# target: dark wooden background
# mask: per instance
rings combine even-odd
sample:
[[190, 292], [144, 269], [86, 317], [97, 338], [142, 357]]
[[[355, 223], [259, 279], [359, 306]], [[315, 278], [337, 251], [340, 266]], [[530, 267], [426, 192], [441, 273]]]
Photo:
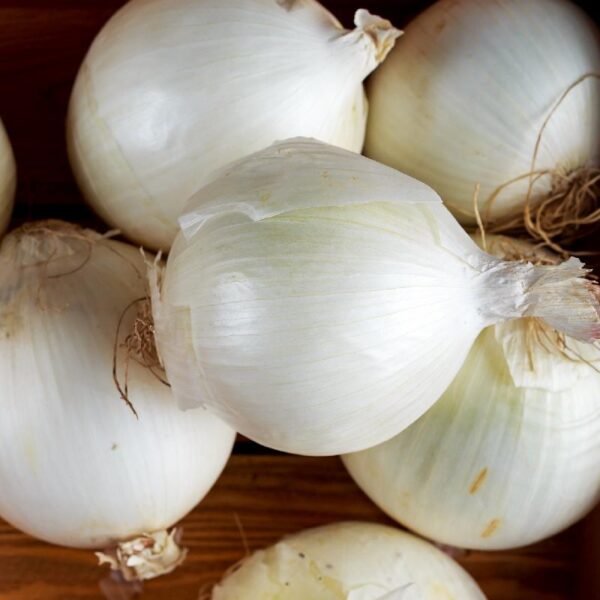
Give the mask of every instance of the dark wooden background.
[[[57, 217], [102, 226], [81, 200], [68, 166], [64, 138], [64, 125], [67, 102], [79, 63], [97, 31], [116, 9], [123, 4], [123, 0], [0, 0], [0, 112], [14, 147], [19, 170], [18, 198], [14, 223], [33, 218]], [[313, 459], [280, 455], [240, 439], [226, 472], [207, 498], [185, 521], [185, 541], [191, 550], [188, 562], [175, 573], [147, 584], [141, 597], [148, 599], [196, 600], [199, 588], [217, 580], [222, 572], [245, 554], [239, 522], [250, 550], [269, 544], [288, 532], [341, 519], [361, 519], [389, 522], [359, 491], [336, 458]], [[477, 579], [490, 600], [600, 600], [599, 511], [591, 517], [555, 538], [524, 549], [507, 552], [476, 552], [459, 555], [458, 559]], [[89, 600], [103, 597], [99, 585], [106, 572], [96, 567], [92, 553], [53, 547], [25, 536], [0, 520], [0, 600]], [[428, 2], [424, 0], [372, 0], [366, 3], [369, 9], [402, 25]], [[331, 0], [323, 2], [350, 28], [354, 10], [362, 5], [356, 1]]]

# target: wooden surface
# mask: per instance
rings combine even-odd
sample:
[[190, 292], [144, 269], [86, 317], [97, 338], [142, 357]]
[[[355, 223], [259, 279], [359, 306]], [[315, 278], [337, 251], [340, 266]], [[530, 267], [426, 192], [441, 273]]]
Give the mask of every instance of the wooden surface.
[[578, 600], [600, 600], [600, 506], [595, 511], [584, 520], [579, 526], [579, 533], [577, 549], [577, 596]]
[[[60, 217], [102, 227], [81, 199], [70, 172], [65, 150], [64, 123], [68, 98], [78, 66], [95, 34], [124, 0], [0, 0], [0, 113], [13, 143], [19, 170], [18, 200], [14, 223], [33, 218]], [[173, 575], [146, 584], [142, 599], [196, 600], [200, 586], [214, 582], [226, 568], [244, 555], [244, 546], [235, 517], [241, 522], [251, 550], [276, 541], [281, 535], [311, 526], [344, 519], [387, 520], [354, 485], [337, 459], [310, 459], [273, 454], [248, 443], [241, 443], [221, 480], [200, 507], [185, 520], [185, 541], [191, 550], [188, 562]], [[600, 562], [600, 512], [587, 522], [545, 542], [526, 549], [499, 553], [471, 553], [458, 559], [476, 577], [490, 600], [600, 600], [600, 580], [597, 566]], [[103, 598], [98, 584], [106, 573], [97, 567], [92, 553], [53, 547], [27, 537], [0, 521], [0, 600], [69, 600]], [[366, 2], [331, 0], [324, 2], [347, 27], [351, 26], [353, 11], [363, 4], [400, 26], [429, 1], [425, 0], [370, 0]]]
[[[286, 533], [339, 520], [367, 520], [391, 523], [356, 487], [337, 458], [306, 458], [272, 454], [262, 455], [235, 454], [220, 480], [201, 505], [183, 521], [185, 543], [190, 549], [188, 560], [176, 573], [146, 583], [142, 597], [147, 600], [196, 600], [201, 587], [215, 582], [226, 569], [245, 555], [245, 547], [237, 522], [241, 523], [248, 548], [253, 550], [272, 543]], [[34, 540], [0, 522], [0, 599], [6, 600], [90, 600], [103, 597], [98, 585], [106, 572], [97, 566], [91, 552], [56, 548]], [[478, 580], [489, 600], [562, 600], [575, 598], [577, 548], [581, 529], [576, 527], [552, 539], [525, 549], [508, 552], [475, 552], [458, 557], [459, 562]]]

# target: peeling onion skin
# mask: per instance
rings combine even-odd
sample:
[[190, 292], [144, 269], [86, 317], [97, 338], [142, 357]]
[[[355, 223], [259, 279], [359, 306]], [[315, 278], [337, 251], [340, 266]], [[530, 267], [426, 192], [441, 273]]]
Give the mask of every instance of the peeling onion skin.
[[150, 248], [168, 251], [177, 232], [177, 220], [188, 198], [202, 185], [213, 170], [282, 138], [306, 134], [360, 153], [363, 144], [367, 110], [362, 81], [387, 54], [399, 32], [381, 18], [375, 26], [362, 12], [355, 30], [349, 33], [315, 0], [286, 1], [265, 0], [132, 0], [117, 12], [97, 36], [80, 69], [71, 98], [67, 126], [69, 154], [76, 178], [87, 200], [103, 219], [133, 240]]
[[[370, 105], [365, 151], [368, 156], [398, 169], [427, 183], [439, 193], [448, 207], [462, 223], [474, 226], [473, 195], [476, 184], [480, 184], [479, 203], [480, 213], [485, 214], [487, 198], [500, 186], [531, 171], [535, 145], [544, 121], [563, 93], [581, 77], [589, 73], [600, 73], [600, 37], [597, 26], [573, 3], [561, 0], [440, 0], [412, 21], [386, 61], [369, 81], [368, 94]], [[535, 169], [569, 170], [600, 165], [600, 78], [590, 77], [572, 89], [551, 118], [543, 134]], [[488, 216], [494, 220], [522, 212], [528, 186], [526, 178], [507, 187], [493, 203]], [[534, 200], [550, 190], [551, 176], [544, 176], [534, 186]]]
[[[563, 359], [545, 357], [543, 351], [534, 349], [533, 360], [549, 360], [548, 373], [569, 368], [562, 392], [542, 389], [554, 382], [546, 380], [520, 388], [513, 382], [502, 343], [514, 335], [522, 347], [525, 325], [522, 319], [507, 325], [488, 328], [481, 333], [455, 380], [434, 406], [409, 428], [387, 442], [365, 451], [344, 456], [343, 461], [353, 478], [371, 499], [390, 516], [415, 532], [441, 543], [464, 548], [500, 550], [527, 545], [552, 536], [580, 519], [596, 505], [600, 497], [600, 374], [584, 363], [573, 367]], [[600, 360], [600, 351], [588, 346], [587, 359]], [[515, 359], [514, 367], [527, 364], [526, 350]], [[531, 373], [523, 372], [521, 377], [531, 377]]]
[[462, 600], [485, 600], [484, 595], [469, 575], [449, 557], [428, 543], [400, 530], [378, 524], [354, 522], [343, 522], [306, 530], [288, 537], [271, 547], [258, 551], [243, 561], [213, 589], [211, 600], [313, 600], [435, 600], [439, 598], [456, 598]]
[[0, 120], [0, 237], [4, 233], [10, 220], [13, 205], [16, 186], [16, 167], [13, 152], [6, 132]]
[[[145, 265], [137, 248], [77, 229], [86, 239], [57, 236], [68, 224], [54, 222], [49, 233], [23, 233], [22, 229], [7, 234], [0, 247], [0, 379], [3, 383], [0, 426], [0, 516], [24, 532], [52, 543], [79, 548], [103, 548], [119, 541], [172, 526], [196, 505], [210, 489], [226, 463], [233, 443], [234, 431], [205, 411], [180, 412], [168, 388], [134, 360], [129, 365], [129, 396], [139, 416], [138, 420], [121, 399], [112, 378], [114, 344], [118, 321], [129, 303], [145, 295]], [[130, 329], [136, 310], [128, 311], [122, 323], [122, 332]], [[118, 361], [123, 382], [124, 350], [120, 350]]]

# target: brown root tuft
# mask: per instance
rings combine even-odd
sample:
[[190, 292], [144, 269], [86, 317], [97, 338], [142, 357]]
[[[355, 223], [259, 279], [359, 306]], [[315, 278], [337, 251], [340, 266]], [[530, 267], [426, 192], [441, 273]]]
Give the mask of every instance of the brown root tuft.
[[155, 341], [155, 330], [151, 307], [150, 299], [147, 297], [137, 301], [137, 313], [131, 333], [127, 336], [123, 344], [130, 356], [137, 360], [144, 366], [150, 369], [162, 369], [162, 364], [157, 349]]
[[[567, 248], [579, 240], [586, 237], [600, 226], [600, 168], [596, 166], [584, 166], [569, 170], [559, 167], [555, 169], [538, 169], [536, 165], [545, 129], [553, 116], [570, 92], [590, 78], [600, 78], [600, 73], [591, 72], [585, 74], [568, 86], [555, 103], [544, 120], [537, 137], [532, 157], [530, 171], [511, 180], [498, 187], [487, 200], [485, 213], [488, 231], [492, 233], [502, 233], [514, 236], [528, 236], [536, 242], [553, 250], [565, 258], [574, 255], [597, 254], [594, 252], [568, 252]], [[493, 223], [489, 218], [491, 208], [502, 191], [511, 185], [528, 178], [528, 188], [522, 212]], [[533, 186], [543, 177], [551, 179], [550, 192], [541, 198], [533, 198]]]
[[[568, 173], [557, 171], [544, 173], [552, 176], [552, 187], [550, 193], [544, 198], [534, 203], [528, 194], [523, 213], [491, 225], [488, 229], [493, 233], [508, 233], [521, 236], [526, 235], [535, 241], [550, 248], [564, 257], [586, 253], [569, 252], [565, 249], [580, 239], [586, 237], [600, 226], [600, 168], [581, 168]], [[535, 176], [535, 180], [542, 176], [539, 172]]]
[[[129, 398], [129, 389], [128, 385], [130, 364], [132, 360], [146, 368], [164, 385], [170, 386], [164, 377], [164, 369], [156, 346], [154, 320], [153, 320], [150, 297], [144, 297], [133, 301], [124, 310], [119, 320], [116, 333], [113, 357], [113, 379], [122, 399], [138, 419], [138, 414]], [[130, 330], [123, 342], [120, 342], [120, 334], [124, 320], [127, 314], [133, 307], [137, 307], [137, 312]], [[118, 360], [120, 348], [125, 350], [124, 367], [124, 384], [120, 382], [118, 374]]]

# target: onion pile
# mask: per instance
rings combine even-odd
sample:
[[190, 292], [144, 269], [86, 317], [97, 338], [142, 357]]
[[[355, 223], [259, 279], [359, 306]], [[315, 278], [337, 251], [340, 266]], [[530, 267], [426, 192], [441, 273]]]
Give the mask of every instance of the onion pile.
[[3, 234], [9, 222], [11, 214], [16, 184], [16, 170], [14, 158], [8, 137], [0, 120], [0, 236]]
[[[67, 139], [72, 169], [87, 201], [114, 230], [104, 235], [59, 220], [28, 223], [3, 236], [0, 248], [0, 377], [3, 387], [0, 427], [0, 516], [27, 533], [59, 545], [96, 549], [99, 559], [128, 582], [150, 579], [174, 570], [186, 558], [176, 523], [204, 498], [224, 468], [237, 431], [265, 446], [304, 455], [340, 455], [360, 487], [389, 515], [420, 534], [445, 544], [484, 549], [512, 548], [548, 537], [582, 517], [600, 497], [600, 288], [582, 262], [566, 250], [600, 220], [600, 40], [597, 28], [579, 9], [564, 0], [439, 0], [400, 32], [390, 22], [361, 9], [350, 32], [315, 0], [130, 0], [101, 30], [80, 67], [69, 105]], [[211, 600], [418, 600], [440, 598], [483, 599], [481, 590], [449, 557], [412, 535], [371, 523], [342, 523], [295, 534], [248, 557], [211, 590]], [[15, 189], [15, 163], [6, 134], [0, 123], [0, 236], [7, 230]], [[112, 238], [119, 234], [169, 256], [146, 261], [140, 249]], [[362, 81], [391, 54], [369, 82], [370, 112]], [[459, 222], [482, 233], [475, 241]]]

